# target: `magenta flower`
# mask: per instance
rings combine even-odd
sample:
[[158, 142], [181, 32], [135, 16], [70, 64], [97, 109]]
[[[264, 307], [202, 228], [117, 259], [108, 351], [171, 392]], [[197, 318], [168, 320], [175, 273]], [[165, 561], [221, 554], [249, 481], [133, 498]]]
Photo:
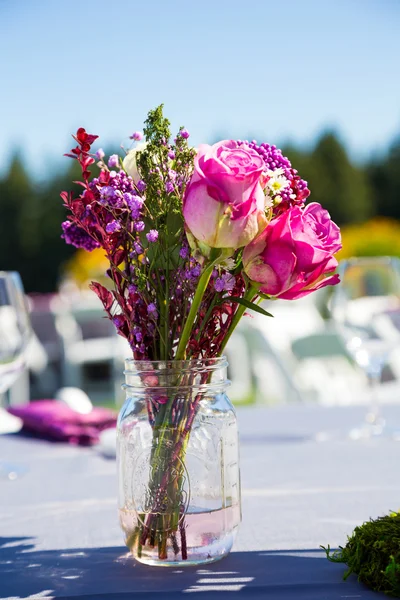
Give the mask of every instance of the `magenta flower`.
[[239, 146], [236, 141], [226, 140], [212, 146], [201, 145], [195, 158], [195, 166], [193, 175], [188, 185], [184, 200], [183, 213], [186, 225], [195, 238], [211, 247], [218, 248], [239, 248], [246, 245], [266, 227], [265, 208], [265, 196], [260, 182], [265, 163], [257, 152], [246, 146]]
[[330, 218], [329, 213], [317, 203], [311, 203], [304, 209], [293, 207], [269, 223], [266, 229], [243, 250], [243, 262], [245, 273], [255, 283], [260, 285], [260, 291], [268, 295], [285, 299], [297, 299], [327, 285], [333, 285], [339, 283], [339, 277], [334, 272], [338, 264], [333, 254], [341, 249], [340, 230]]

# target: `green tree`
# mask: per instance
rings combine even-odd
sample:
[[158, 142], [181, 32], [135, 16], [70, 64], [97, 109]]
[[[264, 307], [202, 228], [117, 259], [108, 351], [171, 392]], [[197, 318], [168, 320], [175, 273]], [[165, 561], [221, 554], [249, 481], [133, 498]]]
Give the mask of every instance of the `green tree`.
[[400, 219], [400, 135], [391, 146], [386, 157], [369, 165], [367, 171], [369, 174], [374, 201], [378, 209], [379, 215]]
[[18, 270], [22, 273], [29, 268], [29, 263], [35, 258], [32, 249], [35, 245], [36, 231], [35, 214], [36, 198], [35, 191], [25, 170], [21, 157], [17, 153], [12, 160], [8, 173], [0, 182], [0, 207], [1, 211], [0, 232], [0, 267], [5, 270]]
[[33, 184], [25, 170], [20, 156], [16, 154], [5, 177], [0, 182], [0, 269], [9, 270], [16, 270], [20, 272], [26, 291], [31, 292], [55, 292], [58, 283], [60, 267], [75, 251], [74, 247], [67, 246], [61, 238], [61, 223], [66, 217], [66, 211], [61, 204], [60, 191], [74, 188], [74, 193], [78, 194], [78, 187], [70, 183], [79, 177], [79, 166], [72, 162], [68, 171], [42, 184]]
[[308, 181], [311, 192], [310, 201], [320, 202], [330, 213], [332, 218], [339, 224], [361, 222], [373, 215], [373, 199], [368, 180], [363, 169], [352, 164], [344, 147], [334, 133], [328, 132], [322, 135], [311, 152], [305, 153], [290, 147], [286, 151], [294, 166], [298, 170], [302, 177]]

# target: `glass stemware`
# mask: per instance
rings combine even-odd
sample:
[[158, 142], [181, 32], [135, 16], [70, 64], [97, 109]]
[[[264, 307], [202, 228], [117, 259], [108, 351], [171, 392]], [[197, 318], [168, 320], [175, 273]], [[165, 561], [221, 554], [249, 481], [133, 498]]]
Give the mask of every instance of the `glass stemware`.
[[342, 338], [349, 354], [366, 375], [369, 383], [369, 407], [364, 422], [349, 432], [349, 436], [354, 439], [359, 439], [382, 435], [393, 435], [392, 431], [386, 424], [381, 412], [380, 399], [382, 372], [396, 346], [400, 346], [400, 331], [390, 322], [390, 314], [400, 310], [400, 260], [393, 257], [367, 257], [363, 258], [353, 258], [343, 261], [339, 267], [341, 282], [334, 290], [331, 300], [331, 315], [339, 334]]
[[[0, 430], [7, 431], [7, 420], [15, 419], [4, 410], [5, 394], [12, 386], [21, 374], [26, 364], [26, 351], [31, 333], [30, 321], [27, 304], [21, 279], [17, 272], [8, 272], [0, 271], [0, 419], [4, 422]], [[26, 471], [25, 467], [0, 459], [0, 477], [12, 480], [17, 478], [18, 474]]]
[[15, 272], [0, 272], [0, 394], [4, 394], [13, 384], [19, 376], [25, 366], [25, 352], [30, 336], [30, 325], [28, 312], [23, 287], [19, 274]]

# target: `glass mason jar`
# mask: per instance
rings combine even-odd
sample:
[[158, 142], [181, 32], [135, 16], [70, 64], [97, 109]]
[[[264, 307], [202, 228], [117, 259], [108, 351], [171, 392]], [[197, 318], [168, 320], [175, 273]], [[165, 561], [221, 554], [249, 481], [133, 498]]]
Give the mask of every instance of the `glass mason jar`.
[[229, 382], [226, 377], [227, 360], [222, 358], [182, 361], [126, 361], [126, 401], [120, 412], [117, 429], [117, 450], [120, 524], [125, 534], [126, 543], [135, 558], [142, 563], [161, 566], [196, 565], [215, 561], [227, 555], [232, 547], [241, 517], [237, 419], [235, 411], [226, 393]]

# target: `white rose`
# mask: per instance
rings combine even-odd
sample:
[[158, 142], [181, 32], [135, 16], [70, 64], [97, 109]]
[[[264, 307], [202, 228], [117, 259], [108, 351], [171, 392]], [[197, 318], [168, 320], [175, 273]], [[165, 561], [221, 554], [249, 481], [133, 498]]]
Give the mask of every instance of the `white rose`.
[[136, 145], [136, 147], [128, 152], [123, 161], [123, 167], [127, 174], [131, 176], [135, 182], [139, 181], [140, 177], [137, 167], [136, 157], [136, 153], [144, 150], [147, 146], [147, 142], [141, 142]]

